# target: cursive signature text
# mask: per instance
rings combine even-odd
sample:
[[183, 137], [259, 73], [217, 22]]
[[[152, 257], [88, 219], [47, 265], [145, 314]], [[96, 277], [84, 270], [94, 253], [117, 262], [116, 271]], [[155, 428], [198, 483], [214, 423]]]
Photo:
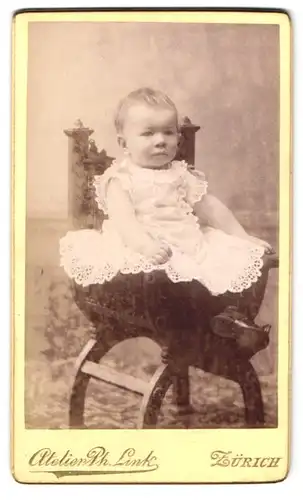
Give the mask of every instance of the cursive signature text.
[[143, 472], [155, 471], [159, 466], [157, 457], [154, 453], [154, 451], [150, 451], [143, 455], [139, 455], [135, 448], [126, 448], [116, 455], [102, 446], [96, 446], [88, 450], [85, 455], [80, 457], [75, 455], [69, 448], [64, 453], [60, 454], [48, 447], [42, 448], [34, 452], [31, 456], [28, 462], [31, 467], [36, 469], [41, 468], [51, 471], [58, 468], [65, 468], [70, 470], [85, 467], [86, 471], [92, 468], [104, 473]]

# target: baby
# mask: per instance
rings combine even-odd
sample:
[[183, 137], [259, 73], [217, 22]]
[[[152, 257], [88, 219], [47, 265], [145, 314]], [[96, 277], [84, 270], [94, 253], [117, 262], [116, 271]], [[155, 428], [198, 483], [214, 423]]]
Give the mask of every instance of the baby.
[[142, 88], [131, 93], [119, 104], [115, 120], [118, 142], [123, 151], [123, 159], [115, 162], [104, 174], [95, 178], [96, 199], [99, 207], [107, 217], [103, 223], [101, 231], [91, 230], [70, 231], [60, 242], [61, 262], [69, 276], [83, 286], [110, 281], [119, 273], [125, 274], [163, 270], [172, 282], [197, 280], [214, 295], [220, 295], [226, 292], [238, 293], [251, 287], [261, 276], [264, 254], [273, 252], [269, 244], [248, 234], [224, 205], [208, 192], [208, 186], [203, 173], [188, 167], [185, 162], [175, 160], [180, 138], [177, 110], [173, 102], [164, 93], [147, 88]]

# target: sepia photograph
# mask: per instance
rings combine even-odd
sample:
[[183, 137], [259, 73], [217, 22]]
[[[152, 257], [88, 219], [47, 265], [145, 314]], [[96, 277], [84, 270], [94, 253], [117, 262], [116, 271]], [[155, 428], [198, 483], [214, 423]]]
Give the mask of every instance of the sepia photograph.
[[25, 428], [30, 429], [211, 429], [276, 428], [278, 424], [278, 403], [277, 392], [279, 260], [280, 76], [279, 24], [144, 22], [30, 22], [28, 28], [26, 222], [25, 367]]

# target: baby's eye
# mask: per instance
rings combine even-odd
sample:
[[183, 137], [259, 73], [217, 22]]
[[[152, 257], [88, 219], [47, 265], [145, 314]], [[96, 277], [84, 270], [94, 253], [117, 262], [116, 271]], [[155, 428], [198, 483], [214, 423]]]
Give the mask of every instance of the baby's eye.
[[152, 136], [153, 132], [152, 134], [152, 131], [145, 131], [141, 133], [141, 136], [146, 136], [144, 137]]
[[175, 135], [175, 132], [172, 130], [167, 130], [166, 132], [165, 130], [165, 135], [172, 136], [170, 135]]

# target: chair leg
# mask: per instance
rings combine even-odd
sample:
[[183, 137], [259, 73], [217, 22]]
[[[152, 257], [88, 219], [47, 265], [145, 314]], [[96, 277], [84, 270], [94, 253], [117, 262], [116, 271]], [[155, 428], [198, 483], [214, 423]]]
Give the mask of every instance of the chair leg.
[[88, 384], [90, 376], [79, 371], [75, 377], [73, 382], [71, 394], [70, 398], [69, 413], [69, 428], [84, 428], [84, 413], [85, 397]]
[[89, 381], [91, 376], [82, 372], [82, 368], [85, 362], [88, 360], [98, 363], [103, 355], [105, 355], [112, 346], [107, 345], [106, 343], [102, 344], [99, 340], [92, 338], [86, 344], [78, 357], [75, 365], [74, 374], [70, 395], [69, 412], [69, 428], [85, 428], [84, 421], [85, 398]]
[[149, 384], [149, 387], [143, 398], [138, 419], [137, 428], [152, 428], [156, 426], [162, 402], [168, 389], [173, 382], [173, 378], [172, 373], [168, 365], [161, 364], [153, 376]]
[[262, 427], [265, 423], [263, 399], [259, 379], [254, 368], [251, 363], [247, 361], [243, 362], [240, 361], [233, 369], [233, 373], [231, 377], [235, 382], [238, 382], [241, 388], [243, 396], [245, 408], [245, 419], [248, 427]]
[[179, 373], [173, 375], [172, 379], [173, 387], [173, 403], [175, 406], [175, 413], [179, 415], [184, 415], [193, 413], [193, 409], [190, 403], [190, 393], [189, 372], [189, 368], [190, 367], [186, 366], [181, 369]]

